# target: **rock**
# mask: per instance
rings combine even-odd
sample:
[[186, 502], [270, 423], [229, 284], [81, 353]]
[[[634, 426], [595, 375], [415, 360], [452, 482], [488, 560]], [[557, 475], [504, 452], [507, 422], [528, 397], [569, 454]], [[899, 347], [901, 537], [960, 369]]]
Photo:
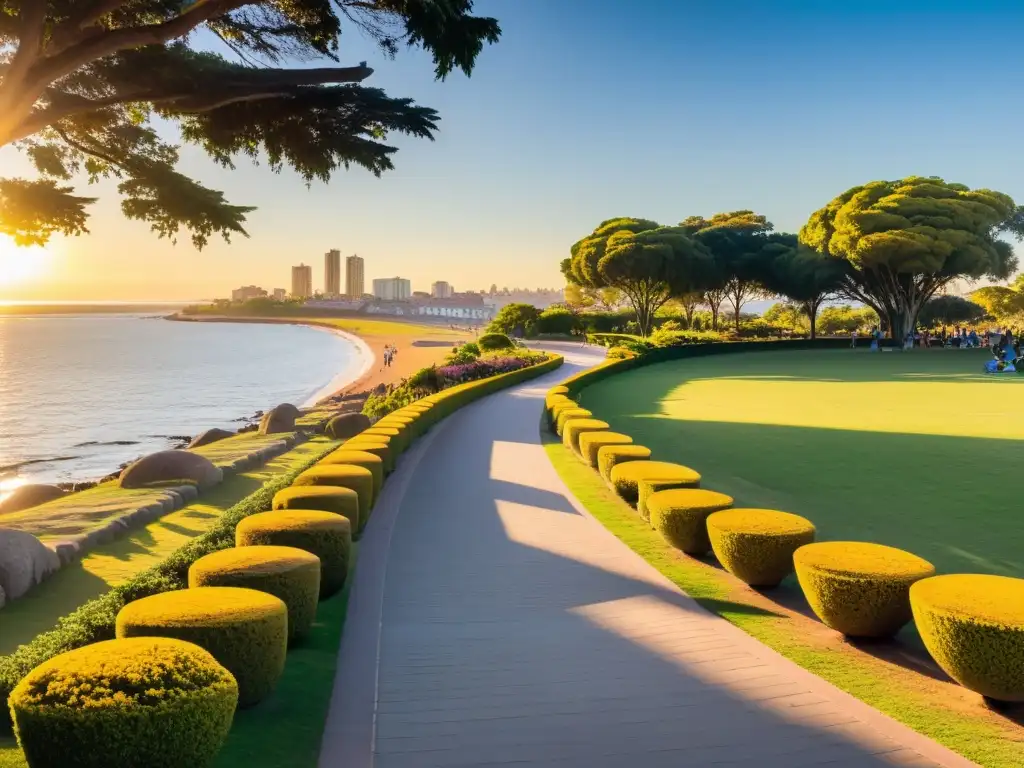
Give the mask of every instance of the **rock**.
[[8, 529], [0, 529], [0, 588], [3, 592], [6, 600], [16, 600], [60, 568], [61, 562], [57, 554], [45, 546], [34, 536], [25, 532]]
[[173, 483], [178, 484], [182, 481], [194, 482], [200, 490], [219, 484], [223, 478], [223, 472], [205, 457], [185, 450], [165, 450], [143, 457], [126, 468], [120, 475], [120, 486], [126, 488], [141, 488], [160, 483]]
[[266, 413], [260, 421], [259, 432], [262, 435], [294, 431], [296, 418], [300, 417], [300, 411], [293, 405], [285, 403], [277, 406]]
[[182, 498], [182, 506], [186, 506], [190, 504], [198, 498], [198, 489], [193, 485], [185, 485], [181, 486], [178, 486], [172, 489], [175, 492]]
[[205, 431], [191, 440], [188, 444], [187, 448], [194, 448], [206, 445], [235, 435], [236, 433], [219, 428], [212, 428]]
[[388, 390], [386, 383], [379, 383], [373, 390], [373, 394], [381, 395], [385, 394]]
[[76, 559], [80, 553], [80, 543], [76, 540], [63, 540], [50, 543], [50, 547], [57, 555], [62, 565], [66, 565]]
[[14, 512], [34, 507], [61, 497], [65, 495], [65, 491], [55, 485], [39, 484], [26, 484], [15, 489], [7, 498], [0, 502], [0, 513]]
[[370, 421], [368, 417], [361, 413], [349, 413], [336, 416], [329, 421], [326, 428], [327, 435], [333, 439], [338, 440], [353, 437], [366, 429], [370, 427]]

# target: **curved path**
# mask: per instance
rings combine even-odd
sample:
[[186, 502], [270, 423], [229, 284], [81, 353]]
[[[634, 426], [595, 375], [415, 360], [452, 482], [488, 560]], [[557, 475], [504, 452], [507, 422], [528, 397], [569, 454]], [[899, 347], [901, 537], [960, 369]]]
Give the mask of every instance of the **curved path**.
[[386, 486], [362, 541], [320, 761], [321, 768], [424, 768], [456, 766], [726, 766], [967, 766], [971, 763], [884, 716], [771, 651], [724, 620], [705, 611], [590, 517], [559, 479], [540, 444], [538, 427], [545, 389], [598, 358], [573, 346], [561, 371], [486, 398], [449, 417], [409, 452]]

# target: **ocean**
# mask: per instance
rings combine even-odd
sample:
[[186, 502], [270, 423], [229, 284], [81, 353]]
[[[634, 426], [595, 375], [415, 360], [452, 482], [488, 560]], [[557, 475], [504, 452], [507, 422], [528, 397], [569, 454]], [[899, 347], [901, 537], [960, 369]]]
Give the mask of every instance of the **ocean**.
[[368, 364], [365, 349], [351, 340], [326, 330], [292, 325], [172, 322], [155, 315], [135, 314], [0, 315], [0, 497], [22, 482], [75, 482], [93, 480], [115, 471], [121, 463], [172, 446], [174, 436], [191, 436], [211, 427], [237, 429], [258, 410], [266, 410], [280, 403], [308, 404], [357, 378]]

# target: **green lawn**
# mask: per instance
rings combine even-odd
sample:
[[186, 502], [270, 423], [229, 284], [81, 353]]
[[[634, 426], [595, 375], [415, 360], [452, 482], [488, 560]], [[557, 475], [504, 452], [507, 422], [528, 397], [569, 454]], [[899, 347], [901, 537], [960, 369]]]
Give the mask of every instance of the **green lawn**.
[[941, 572], [985, 572], [1024, 577], [1024, 531], [1020, 510], [1024, 456], [1024, 375], [988, 376], [980, 373], [988, 351], [932, 350], [883, 353], [837, 350], [729, 354], [653, 365], [600, 382], [582, 392], [582, 404], [620, 431], [652, 449], [656, 458], [685, 464], [701, 472], [706, 487], [731, 494], [741, 506], [774, 508], [805, 515], [817, 525], [820, 539], [875, 541], [906, 549], [932, 561]]

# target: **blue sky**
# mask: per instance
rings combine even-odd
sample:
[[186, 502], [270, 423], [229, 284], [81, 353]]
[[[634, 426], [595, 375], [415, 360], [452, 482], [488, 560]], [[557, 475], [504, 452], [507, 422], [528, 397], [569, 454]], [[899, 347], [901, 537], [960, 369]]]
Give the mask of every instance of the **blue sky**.
[[[53, 244], [49, 276], [0, 290], [1, 298], [195, 298], [223, 294], [242, 282], [287, 287], [288, 266], [301, 260], [314, 265], [314, 282], [322, 282], [322, 254], [331, 247], [366, 257], [368, 278], [401, 274], [422, 290], [434, 279], [447, 279], [461, 289], [500, 285], [559, 286], [558, 262], [571, 244], [605, 218], [634, 214], [672, 224], [689, 215], [750, 207], [767, 215], [779, 229], [797, 230], [811, 212], [853, 184], [914, 174], [931, 175], [1004, 191], [1024, 203], [1024, 161], [1015, 150], [1021, 132], [1024, 12], [1009, 2], [689, 2], [685, 0], [477, 0], [476, 12], [498, 17], [505, 31], [499, 44], [484, 50], [472, 79], [457, 74], [438, 84], [425, 53], [407, 50], [388, 62], [352, 29], [343, 38], [343, 63], [367, 60], [377, 71], [368, 83], [439, 109], [443, 122], [436, 142], [397, 138], [396, 170], [378, 180], [358, 168], [308, 190], [296, 176], [242, 164], [234, 174], [217, 169], [196, 150], [186, 150], [184, 168], [239, 202], [261, 207], [251, 218], [249, 238], [196, 253], [186, 240], [173, 247], [152, 237], [143, 225], [122, 221], [113, 194], [93, 209], [92, 236]], [[0, 153], [0, 171], [16, 171], [21, 164], [7, 151]]]

